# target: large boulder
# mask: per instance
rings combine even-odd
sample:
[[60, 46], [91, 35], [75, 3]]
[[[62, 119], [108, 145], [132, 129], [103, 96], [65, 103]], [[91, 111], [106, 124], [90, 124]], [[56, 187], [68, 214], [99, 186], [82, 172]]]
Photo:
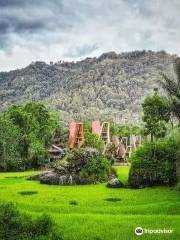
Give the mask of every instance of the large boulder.
[[47, 171], [49, 172], [45, 172], [39, 175], [39, 179], [37, 179], [41, 182], [40, 183], [44, 184], [61, 185], [66, 185], [73, 184], [74, 182], [73, 178], [72, 176], [68, 174], [66, 175], [62, 175], [54, 171]]
[[32, 176], [27, 179], [30, 180], [36, 180], [40, 181], [41, 184], [58, 185], [64, 185], [81, 184], [85, 184], [89, 183], [89, 180], [83, 177], [76, 174], [68, 174], [70, 173], [64, 174], [60, 174], [60, 173], [53, 170], [52, 171], [48, 171], [41, 173], [42, 174]]
[[117, 178], [111, 178], [113, 179], [109, 180], [106, 186], [110, 188], [120, 188], [124, 186], [124, 184]]

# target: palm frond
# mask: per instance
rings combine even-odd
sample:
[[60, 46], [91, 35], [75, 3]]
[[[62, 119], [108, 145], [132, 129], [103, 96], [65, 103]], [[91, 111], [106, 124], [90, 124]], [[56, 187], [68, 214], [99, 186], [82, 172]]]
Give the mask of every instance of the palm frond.
[[177, 81], [173, 79], [170, 79], [166, 74], [162, 73], [161, 74], [162, 78], [163, 76], [163, 81], [162, 79], [161, 84], [164, 89], [168, 94], [168, 95], [172, 96], [176, 96], [176, 97], [180, 98], [180, 93]]
[[161, 72], [162, 80], [160, 81], [162, 86], [169, 96], [171, 100], [172, 107], [172, 111], [175, 116], [180, 120], [180, 58], [177, 58], [174, 63], [174, 69], [176, 76], [176, 77], [174, 80], [172, 77], [172, 79], [165, 74]]

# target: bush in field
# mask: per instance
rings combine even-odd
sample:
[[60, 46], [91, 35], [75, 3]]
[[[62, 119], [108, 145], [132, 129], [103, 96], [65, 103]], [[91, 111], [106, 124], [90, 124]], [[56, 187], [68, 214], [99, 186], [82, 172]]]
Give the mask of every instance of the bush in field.
[[176, 177], [179, 182], [180, 180], [180, 127], [176, 127], [178, 126], [174, 127], [166, 138], [166, 141], [170, 141], [171, 142], [176, 146], [177, 146], [176, 157]]
[[131, 166], [129, 176], [129, 182], [132, 187], [149, 186], [159, 184], [174, 184], [176, 181], [176, 164], [178, 160], [177, 153], [179, 149], [179, 145], [177, 143], [170, 140], [165, 140], [167, 141], [162, 141], [145, 143], [141, 146], [132, 154], [131, 159]]
[[90, 159], [95, 158], [101, 156], [101, 154], [97, 149], [89, 148], [82, 148], [78, 149], [74, 149], [67, 154], [62, 160], [58, 161], [61, 165], [61, 162], [65, 162], [66, 165], [69, 172], [72, 173], [74, 172], [77, 173], [80, 171], [81, 171], [82, 167], [86, 165], [89, 161]]
[[109, 161], [104, 157], [102, 156], [98, 156], [100, 157], [91, 158], [83, 168], [81, 169], [80, 174], [81, 177], [88, 179], [88, 180], [90, 183], [103, 182], [107, 181], [111, 173], [111, 165]]
[[65, 174], [66, 175], [71, 175], [73, 179], [73, 183], [83, 184], [90, 183], [103, 182], [107, 180], [110, 175], [111, 171], [111, 165], [108, 159], [103, 156], [101, 152], [100, 153], [97, 149], [89, 148], [82, 148], [78, 149], [74, 149], [67, 154], [62, 160], [58, 161], [54, 164], [54, 167], [55, 171], [61, 173], [61, 175]]
[[56, 234], [55, 233], [53, 229], [53, 224], [51, 220], [47, 215], [43, 215], [37, 218], [38, 219], [33, 219], [25, 214], [21, 214], [16, 208], [13, 204], [9, 203], [8, 204], [4, 204], [0, 205], [0, 239], [5, 240], [34, 240], [32, 239], [41, 240], [39, 239], [44, 240], [62, 239]]

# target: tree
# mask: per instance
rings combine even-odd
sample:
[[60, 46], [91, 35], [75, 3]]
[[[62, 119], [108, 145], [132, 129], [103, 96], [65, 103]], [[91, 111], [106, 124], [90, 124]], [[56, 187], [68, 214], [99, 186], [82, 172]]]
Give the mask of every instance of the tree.
[[177, 58], [175, 61], [174, 65], [174, 69], [176, 76], [176, 78], [174, 79], [167, 76], [166, 74], [162, 73], [163, 80], [161, 82], [163, 88], [164, 88], [168, 95], [170, 99], [171, 105], [170, 104], [171, 110], [171, 111], [173, 114], [179, 121], [180, 123], [180, 58]]
[[23, 167], [19, 152], [20, 134], [18, 127], [12, 124], [12, 122], [2, 116], [0, 118], [0, 171], [18, 170], [18, 169]]
[[136, 135], [140, 135], [141, 133], [141, 128], [138, 126], [136, 126], [122, 125], [112, 122], [110, 126], [110, 129], [111, 135], [115, 135], [121, 137], [127, 137], [131, 135], [132, 134]]
[[153, 142], [153, 138], [159, 138], [165, 136], [166, 130], [166, 123], [169, 122], [170, 118], [170, 111], [169, 102], [167, 98], [163, 96], [158, 95], [158, 91], [156, 88], [153, 96], [149, 96], [145, 98], [143, 105], [142, 103], [143, 111], [143, 120], [145, 124], [145, 135], [151, 135], [151, 139]]
[[[37, 103], [29, 103], [24, 106], [12, 105], [8, 110], [2, 117], [8, 123], [10, 127], [5, 130], [2, 134], [5, 139], [5, 144], [9, 145], [8, 140], [8, 136], [9, 131], [17, 130], [19, 137], [18, 142], [16, 139], [16, 134], [12, 135], [12, 139], [16, 140], [13, 145], [13, 142], [11, 148], [17, 144], [18, 148], [14, 151], [19, 154], [19, 158], [20, 158], [24, 165], [24, 169], [26, 169], [39, 166], [46, 162], [47, 158], [47, 146], [57, 125], [57, 118], [49, 112], [47, 108], [43, 104]], [[8, 160], [8, 154], [4, 155], [4, 160]], [[17, 162], [17, 158], [14, 158], [13, 162]], [[2, 149], [2, 146], [0, 146], [0, 149]]]

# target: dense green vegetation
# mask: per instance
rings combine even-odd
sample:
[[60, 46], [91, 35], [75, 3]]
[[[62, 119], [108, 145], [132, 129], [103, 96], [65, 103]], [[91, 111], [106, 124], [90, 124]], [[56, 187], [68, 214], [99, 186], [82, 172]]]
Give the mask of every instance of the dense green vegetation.
[[105, 144], [104, 141], [95, 134], [91, 133], [90, 130], [86, 130], [85, 133], [85, 141], [84, 146], [91, 147], [96, 149], [100, 151], [101, 152], [103, 152], [105, 148]]
[[[143, 121], [145, 122], [144, 131], [145, 135], [151, 135], [151, 142], [146, 142], [141, 145], [132, 155], [130, 160], [131, 162], [131, 167], [129, 177], [129, 184], [133, 187], [137, 187], [150, 186], [160, 184], [175, 184], [179, 180], [178, 178], [180, 155], [180, 130], [178, 126], [176, 129], [172, 128], [167, 128], [167, 124], [170, 120], [172, 112], [168, 98], [159, 95], [156, 89], [154, 96], [147, 96], [144, 101], [143, 105]], [[168, 137], [167, 130], [168, 129], [170, 133]]]
[[160, 140], [162, 141], [152, 142], [146, 143], [139, 147], [133, 154], [131, 158], [131, 168], [129, 178], [129, 182], [131, 186], [135, 187], [150, 186], [160, 184], [167, 184], [171, 185], [176, 183], [177, 179], [176, 178], [176, 162], [179, 161], [179, 155], [177, 155], [179, 148], [180, 141], [173, 142], [170, 140]]
[[60, 233], [58, 237], [58, 235], [53, 229], [53, 224], [51, 219], [46, 215], [45, 214], [39, 217], [34, 220], [30, 215], [20, 213], [17, 209], [15, 205], [11, 203], [7, 203], [5, 204], [1, 204], [0, 207], [0, 239], [3, 240], [35, 240], [33, 239], [40, 240], [60, 240], [61, 238]]
[[60, 112], [66, 121], [70, 119], [92, 120], [97, 119], [102, 119], [126, 122], [137, 125], [140, 119], [141, 107], [141, 99], [151, 92], [155, 86], [158, 86], [159, 72], [163, 72], [168, 73], [175, 56], [162, 51], [157, 52], [145, 51], [137, 51], [120, 53], [110, 52], [104, 53], [98, 57], [89, 58], [76, 62], [59, 62], [52, 64], [48, 64], [44, 62], [34, 62], [25, 68], [13, 71], [0, 73], [0, 86], [2, 98], [0, 98], [0, 110], [5, 109], [13, 103], [22, 103], [31, 99], [35, 101], [46, 101], [50, 108]]
[[[168, 94], [168, 98], [164, 96], [160, 96], [157, 89], [156, 88], [153, 96], [147, 96], [144, 101], [142, 105], [143, 109], [143, 120], [145, 124], [145, 129], [144, 133], [148, 135], [149, 133], [151, 136], [151, 142], [145, 143], [136, 150], [131, 157], [131, 167], [129, 177], [129, 182], [131, 186], [136, 187], [149, 186], [157, 184], [173, 184], [177, 183], [180, 179], [180, 130], [179, 125], [174, 129], [174, 122], [178, 123], [179, 119], [180, 109], [180, 60], [178, 57], [174, 64], [176, 78], [172, 79], [163, 74], [164, 81], [162, 81], [162, 85]], [[171, 127], [169, 137], [167, 131], [167, 123], [171, 120]], [[177, 190], [179, 187], [179, 182], [177, 185]]]
[[[7, 202], [11, 201], [17, 204], [18, 208], [23, 212], [30, 214], [35, 218], [44, 213], [48, 214], [57, 225], [57, 229], [62, 235], [64, 240], [90, 240], [94, 239], [107, 240], [111, 239], [116, 240], [122, 239], [124, 240], [137, 239], [134, 233], [134, 229], [138, 226], [150, 229], [174, 229], [173, 234], [145, 234], [140, 238], [145, 239], [152, 239], [156, 240], [161, 239], [168, 239], [178, 240], [180, 237], [179, 223], [180, 225], [180, 203], [179, 192], [172, 188], [164, 187], [158, 187], [139, 189], [130, 189], [126, 188], [116, 189], [105, 188], [105, 184], [76, 186], [56, 186], [42, 185], [35, 181], [27, 181], [24, 176], [29, 176], [33, 174], [37, 174], [37, 172], [22, 172], [20, 173], [0, 173], [0, 202]], [[127, 182], [128, 174], [128, 166], [117, 168], [121, 182]], [[19, 193], [26, 190], [26, 196]], [[33, 191], [37, 194], [27, 194]]]
[[71, 175], [73, 183], [84, 184], [91, 183], [104, 182], [108, 180], [112, 172], [112, 168], [109, 160], [99, 151], [93, 148], [89, 148], [85, 147], [87, 148], [74, 149], [69, 152], [68, 153], [64, 158], [58, 161], [54, 162], [54, 167], [55, 171], [59, 173], [61, 175], [66, 175], [70, 176]]
[[115, 123], [116, 122], [112, 122], [110, 125], [110, 131], [111, 135], [114, 135], [120, 137], [127, 137], [131, 135], [132, 134], [137, 135], [141, 135], [142, 133], [142, 128], [138, 126], [129, 125], [125, 124], [124, 125]]
[[92, 183], [103, 182], [108, 181], [109, 177], [111, 173], [111, 165], [107, 158], [106, 158], [103, 156], [98, 156], [94, 158], [91, 158], [87, 163], [82, 169], [80, 174], [84, 179], [88, 179], [88, 181]]
[[[41, 183], [62, 184], [90, 184], [85, 186], [51, 186], [41, 185], [37, 182], [27, 181], [24, 176], [34, 174], [29, 172], [19, 173], [1, 173], [0, 178], [0, 202], [7, 202], [12, 201], [16, 203], [21, 212], [9, 204], [0, 206], [0, 238], [13, 240], [44, 239], [58, 239], [57, 235], [52, 232], [52, 223], [48, 216], [34, 219], [41, 211], [49, 214], [63, 233], [63, 239], [82, 239], [109, 240], [134, 238], [134, 229], [138, 226], [149, 228], [163, 228], [174, 229], [173, 239], [178, 239], [180, 235], [178, 227], [180, 220], [179, 215], [180, 211], [179, 202], [180, 150], [180, 132], [178, 124], [179, 116], [179, 97], [180, 63], [176, 64], [177, 82], [171, 80], [164, 75], [164, 87], [169, 96], [160, 96], [156, 90], [154, 95], [146, 97], [142, 105], [143, 109], [144, 132], [140, 126], [131, 126], [112, 123], [110, 133], [119, 137], [142, 134], [151, 136], [151, 142], [145, 142], [132, 153], [130, 171], [128, 166], [116, 168], [111, 166], [111, 161], [107, 158], [109, 146], [105, 149], [105, 143], [97, 136], [91, 133], [89, 122], [85, 124], [85, 144], [79, 149], [65, 150], [66, 154], [62, 159], [54, 161], [49, 167], [53, 167], [53, 171], [45, 173], [45, 183], [41, 178]], [[60, 139], [65, 147], [67, 140], [68, 132], [62, 123], [58, 123], [56, 115], [52, 114], [42, 103], [28, 103], [22, 106], [14, 105], [0, 115], [0, 171], [23, 171], [44, 166], [48, 160], [47, 148], [53, 135], [60, 135]], [[104, 183], [114, 176], [117, 175], [124, 184], [122, 189], [107, 189]], [[165, 235], [151, 235], [152, 239], [170, 239]], [[138, 189], [131, 189], [127, 187], [143, 188], [147, 186], [152, 188]], [[27, 212], [32, 216], [28, 217], [23, 212]], [[145, 234], [143, 239], [150, 239]], [[47, 179], [49, 174], [50, 178], [49, 183]], [[171, 121], [171, 126], [167, 125]], [[98, 185], [89, 185], [93, 183]]]
[[151, 141], [153, 141], [154, 136], [156, 139], [165, 136], [167, 128], [166, 126], [170, 119], [170, 107], [169, 102], [167, 98], [158, 94], [157, 90], [156, 88], [153, 96], [147, 96], [144, 101], [142, 105], [143, 109], [143, 120], [145, 124], [144, 129], [144, 134], [146, 135], [150, 135], [151, 137]]
[[48, 143], [52, 136], [52, 134], [55, 129], [57, 124], [57, 120], [55, 116], [49, 112], [43, 104], [35, 103], [29, 103], [23, 106], [14, 105], [10, 107], [7, 111], [0, 115], [0, 171], [24, 170], [35, 167], [41, 166], [46, 162], [47, 158], [47, 153], [46, 148]]

